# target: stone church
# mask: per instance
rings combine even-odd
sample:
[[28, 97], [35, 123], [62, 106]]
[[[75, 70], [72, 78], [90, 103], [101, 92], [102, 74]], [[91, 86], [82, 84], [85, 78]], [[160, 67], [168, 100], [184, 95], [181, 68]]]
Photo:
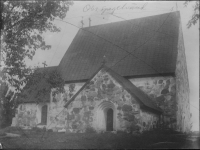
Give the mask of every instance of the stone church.
[[185, 132], [189, 132], [190, 128], [189, 86], [186, 60], [180, 13], [178, 11], [169, 13], [124, 21], [93, 26], [83, 28], [79, 30], [58, 66], [41, 68], [41, 70], [50, 72], [54, 70], [58, 71], [65, 82], [65, 92], [52, 97], [52, 92], [46, 95], [41, 103], [36, 103], [33, 95], [26, 98], [22, 99], [16, 111], [15, 117], [13, 119], [12, 126], [31, 127], [44, 127], [58, 131], [62, 131], [79, 133], [83, 133], [90, 129], [100, 132], [109, 131], [122, 131], [129, 132], [151, 130], [160, 127], [170, 128], [177, 131]]

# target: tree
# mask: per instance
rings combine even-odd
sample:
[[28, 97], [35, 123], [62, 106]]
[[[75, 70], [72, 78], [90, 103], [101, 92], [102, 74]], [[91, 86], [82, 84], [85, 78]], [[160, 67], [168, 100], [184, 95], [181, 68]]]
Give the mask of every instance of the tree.
[[[193, 11], [194, 11], [192, 16], [190, 20], [188, 21], [187, 26], [189, 28], [193, 25], [195, 25], [199, 19], [199, 1], [196, 1], [194, 5], [193, 6]], [[184, 5], [186, 6], [184, 7], [188, 6], [188, 3], [192, 1], [185, 1]]]
[[73, 2], [69, 1], [52, 1], [44, 0], [22, 1], [14, 1], [2, 0], [1, 2], [0, 8], [2, 12], [1, 29], [1, 58], [3, 63], [5, 67], [6, 72], [3, 79], [4, 80], [8, 81], [11, 86], [15, 87], [16, 90], [19, 91], [22, 85], [26, 84], [26, 80], [29, 75], [33, 72], [32, 69], [27, 67], [25, 63], [25, 58], [32, 59], [35, 54], [36, 50], [40, 49], [42, 50], [46, 50], [51, 48], [51, 46], [46, 44], [44, 39], [42, 36], [43, 33], [48, 31], [53, 32], [59, 32], [60, 30], [53, 22], [55, 18], [61, 19], [65, 18], [66, 14]]
[[16, 101], [14, 100], [15, 98], [14, 92], [13, 92], [10, 90], [9, 89], [8, 84], [4, 83], [6, 82], [1, 82], [0, 85], [0, 121], [1, 119], [0, 124], [0, 128], [1, 128], [11, 125], [12, 121], [13, 116], [14, 118], [15, 112], [16, 104], [15, 106]]
[[49, 96], [53, 88], [52, 95], [54, 97], [59, 93], [64, 93], [64, 87], [65, 83], [63, 79], [61, 77], [59, 73], [55, 70], [48, 69], [51, 67], [46, 67], [44, 68], [37, 68], [34, 73], [31, 74], [27, 79], [27, 83], [23, 89], [24, 90], [20, 93], [17, 93], [17, 102], [21, 102], [21, 100], [23, 101], [24, 99], [31, 98], [37, 103], [46, 101], [46, 97], [48, 94]]
[[[59, 32], [60, 30], [54, 23], [54, 19], [57, 18], [61, 19], [65, 18], [66, 14], [70, 6], [74, 3], [71, 1], [52, 1], [44, 0], [22, 1], [14, 1], [2, 0], [0, 3], [0, 9], [2, 16], [0, 21], [1, 37], [0, 62], [1, 66], [2, 62], [4, 67], [0, 66], [0, 110], [1, 127], [5, 126], [10, 125], [15, 109], [17, 102], [15, 98], [19, 97], [23, 94], [19, 94], [23, 88], [27, 83], [27, 87], [37, 79], [42, 76], [34, 72], [39, 68], [28, 68], [25, 63], [25, 58], [32, 59], [35, 54], [36, 50], [47, 50], [51, 48], [51, 46], [46, 44], [42, 34], [47, 31], [52, 32]], [[56, 86], [59, 84], [61, 88], [64, 82], [60, 83], [56, 81], [55, 85], [52, 82], [51, 86], [46, 89], [42, 89], [38, 91], [37, 96], [41, 94], [45, 90], [49, 93], [51, 88]], [[9, 86], [14, 87], [17, 93], [13, 100], [12, 94], [14, 93], [6, 94]], [[54, 79], [60, 79], [59, 77]], [[36, 83], [33, 84], [36, 85]]]

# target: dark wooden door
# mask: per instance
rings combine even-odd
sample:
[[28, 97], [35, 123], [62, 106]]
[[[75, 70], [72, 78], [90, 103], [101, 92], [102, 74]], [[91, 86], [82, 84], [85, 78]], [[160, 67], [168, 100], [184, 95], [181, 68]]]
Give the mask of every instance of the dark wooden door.
[[46, 126], [47, 122], [47, 105], [45, 105], [42, 107], [41, 118], [41, 124], [45, 124]]
[[108, 109], [107, 111], [107, 115], [106, 128], [107, 131], [113, 131], [113, 110], [112, 109]]

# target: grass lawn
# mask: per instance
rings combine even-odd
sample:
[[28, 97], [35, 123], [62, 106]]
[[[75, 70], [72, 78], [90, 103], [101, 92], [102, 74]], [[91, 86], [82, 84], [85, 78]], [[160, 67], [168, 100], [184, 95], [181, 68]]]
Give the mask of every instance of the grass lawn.
[[[131, 148], [198, 148], [200, 142], [193, 143], [185, 139], [188, 136], [175, 133], [159, 132], [147, 132], [141, 135], [136, 134], [116, 133], [118, 134], [108, 133], [104, 133], [100, 134], [94, 133], [62, 133], [39, 131], [30, 130], [10, 129], [1, 131], [1, 133], [6, 132], [12, 133], [16, 133], [21, 135], [20, 137], [8, 138], [0, 138], [0, 143], [6, 148], [19, 148], [32, 149], [30, 148], [39, 149], [108, 149]], [[45, 132], [43, 138], [41, 138], [44, 132]]]

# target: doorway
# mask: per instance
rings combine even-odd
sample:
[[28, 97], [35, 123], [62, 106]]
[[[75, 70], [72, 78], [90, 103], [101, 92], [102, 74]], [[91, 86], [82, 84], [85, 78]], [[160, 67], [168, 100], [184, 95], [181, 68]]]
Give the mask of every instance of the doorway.
[[107, 120], [106, 118], [106, 131], [113, 131], [113, 109], [109, 108], [107, 111], [106, 116]]
[[41, 124], [46, 125], [47, 123], [47, 105], [45, 105], [42, 107], [41, 114]]

